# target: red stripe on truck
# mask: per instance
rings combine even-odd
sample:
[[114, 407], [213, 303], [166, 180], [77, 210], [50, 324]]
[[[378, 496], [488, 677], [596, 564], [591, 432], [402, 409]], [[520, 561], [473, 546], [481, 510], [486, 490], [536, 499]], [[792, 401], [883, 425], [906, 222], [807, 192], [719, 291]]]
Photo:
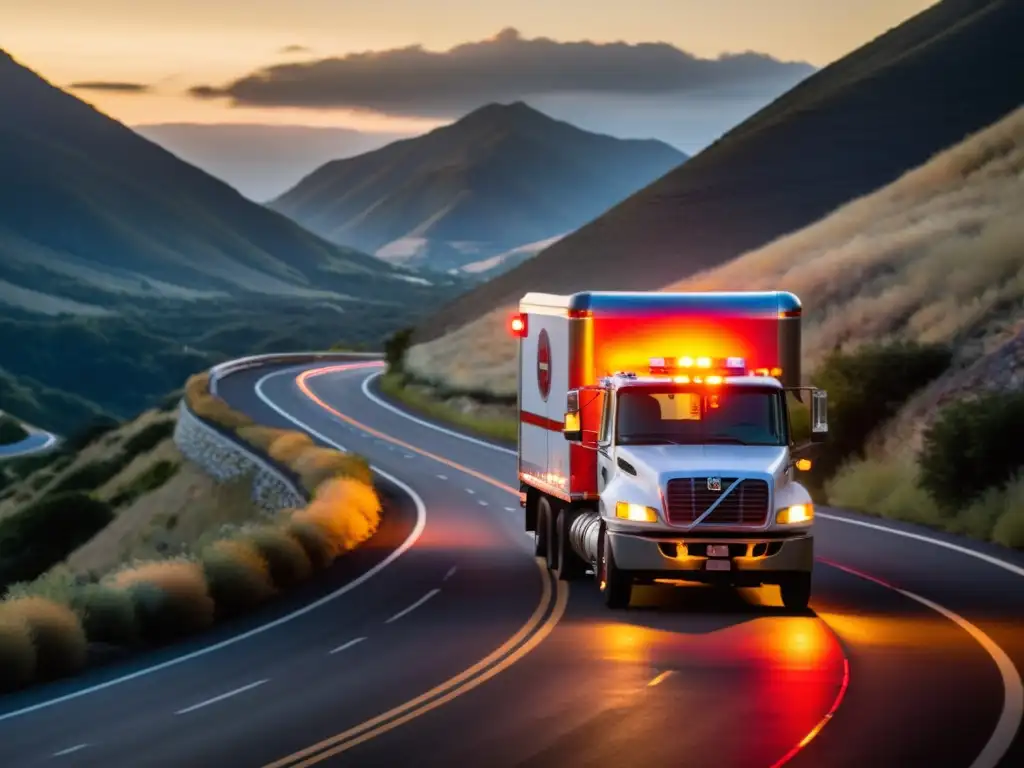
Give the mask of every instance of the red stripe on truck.
[[562, 432], [563, 428], [563, 423], [528, 411], [520, 411], [520, 421], [525, 424], [528, 424], [546, 429], [550, 431]]

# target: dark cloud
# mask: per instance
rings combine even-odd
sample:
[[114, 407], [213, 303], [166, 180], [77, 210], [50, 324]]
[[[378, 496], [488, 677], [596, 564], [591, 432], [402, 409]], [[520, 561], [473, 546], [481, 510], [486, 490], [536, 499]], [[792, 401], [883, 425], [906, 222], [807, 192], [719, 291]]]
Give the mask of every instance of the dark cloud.
[[225, 98], [240, 106], [251, 106], [366, 109], [397, 115], [446, 117], [459, 115], [484, 103], [561, 94], [652, 95], [754, 92], [764, 85], [785, 81], [791, 85], [815, 70], [809, 63], [783, 62], [766, 55], [751, 52], [724, 55], [715, 59], [702, 59], [665, 43], [627, 43], [559, 42], [544, 38], [526, 39], [510, 27], [491, 39], [459, 45], [443, 52], [428, 51], [419, 46], [265, 67], [223, 86], [198, 85], [189, 90], [196, 98]]
[[283, 46], [278, 52], [281, 54], [289, 54], [310, 53], [312, 49], [306, 46], [297, 44]]
[[144, 84], [127, 82], [107, 81], [85, 81], [72, 83], [69, 88], [76, 90], [84, 90], [114, 92], [127, 93], [145, 93], [151, 90], [151, 86]]

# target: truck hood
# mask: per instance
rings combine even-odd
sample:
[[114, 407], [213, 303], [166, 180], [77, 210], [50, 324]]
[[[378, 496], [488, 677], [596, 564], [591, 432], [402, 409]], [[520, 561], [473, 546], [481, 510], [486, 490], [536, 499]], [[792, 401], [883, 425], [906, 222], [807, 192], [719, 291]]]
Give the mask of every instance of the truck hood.
[[785, 446], [702, 445], [662, 445], [640, 446], [618, 446], [617, 455], [634, 466], [639, 473], [654, 475], [661, 482], [676, 477], [731, 476], [774, 478], [785, 466], [788, 452]]

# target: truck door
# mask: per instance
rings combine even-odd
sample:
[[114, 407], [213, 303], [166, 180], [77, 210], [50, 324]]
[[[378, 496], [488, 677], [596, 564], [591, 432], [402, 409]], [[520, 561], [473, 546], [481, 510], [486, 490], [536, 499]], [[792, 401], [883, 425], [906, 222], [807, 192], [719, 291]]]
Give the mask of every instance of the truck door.
[[597, 442], [598, 446], [598, 470], [597, 485], [599, 493], [603, 493], [606, 486], [613, 479], [615, 469], [614, 460], [612, 455], [613, 451], [612, 438], [614, 434], [614, 399], [609, 392], [601, 392], [602, 405], [600, 425]]

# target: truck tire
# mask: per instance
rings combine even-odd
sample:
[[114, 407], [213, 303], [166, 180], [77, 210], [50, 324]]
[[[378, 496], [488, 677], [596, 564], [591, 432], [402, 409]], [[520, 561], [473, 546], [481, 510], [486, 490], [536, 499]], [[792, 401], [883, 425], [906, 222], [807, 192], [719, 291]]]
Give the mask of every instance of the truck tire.
[[793, 612], [802, 612], [807, 610], [811, 594], [812, 581], [811, 573], [802, 573], [792, 574], [782, 581], [780, 588], [781, 599], [786, 610]]
[[599, 541], [598, 563], [595, 575], [606, 607], [613, 609], [620, 609], [628, 607], [631, 597], [633, 582], [629, 575], [619, 570], [615, 562], [613, 550], [609, 545], [607, 532], [602, 529]]
[[542, 541], [542, 546], [538, 544], [539, 551], [538, 555], [545, 558], [547, 569], [554, 571], [556, 566], [554, 547], [553, 525], [554, 517], [551, 502], [547, 496], [541, 495], [537, 502], [537, 534], [534, 542]]
[[557, 579], [564, 581], [569, 581], [578, 579], [584, 575], [586, 571], [585, 564], [572, 548], [569, 542], [569, 530], [574, 514], [568, 509], [563, 507], [558, 511], [552, 531], [552, 540], [555, 559], [553, 571]]
[[531, 494], [530, 502], [534, 507], [533, 513], [534, 521], [534, 557], [547, 557], [548, 535], [550, 528], [549, 519], [541, 514], [540, 504], [544, 497], [537, 494]]

